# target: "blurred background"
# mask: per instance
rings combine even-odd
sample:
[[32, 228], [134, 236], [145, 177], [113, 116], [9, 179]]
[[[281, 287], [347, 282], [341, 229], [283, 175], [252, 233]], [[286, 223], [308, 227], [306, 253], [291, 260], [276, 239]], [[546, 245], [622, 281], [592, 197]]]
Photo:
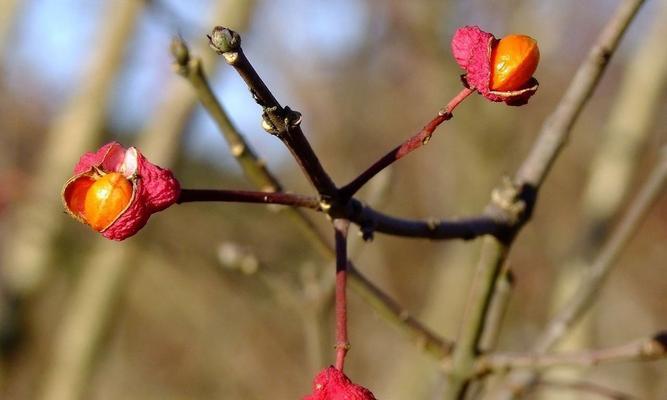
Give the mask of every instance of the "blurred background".
[[[184, 204], [157, 214], [139, 234], [123, 242], [110, 242], [63, 213], [59, 193], [80, 155], [112, 140], [139, 147], [151, 160], [172, 168], [185, 188], [250, 188], [211, 119], [204, 113], [187, 81], [174, 72], [168, 44], [180, 35], [203, 60], [215, 90], [234, 121], [290, 192], [309, 194], [313, 192], [280, 142], [260, 129], [260, 111], [239, 77], [208, 48], [205, 34], [221, 23], [242, 33], [244, 50], [280, 102], [304, 113], [303, 129], [335, 182], [345, 184], [385, 152], [422, 127], [460, 89], [459, 70], [449, 53], [449, 40], [457, 27], [473, 23], [496, 34], [525, 33], [538, 39], [542, 59], [536, 75], [542, 86], [526, 107], [512, 108], [474, 96], [465, 102], [424, 148], [400, 161], [361, 192], [359, 198], [388, 213], [413, 218], [466, 216], [481, 212], [494, 186], [517, 168], [618, 0], [573, 1], [479, 0], [464, 1], [152, 0], [0, 0], [0, 399], [289, 399], [308, 394], [314, 373], [333, 362], [332, 265], [285, 213], [264, 206], [240, 204]], [[575, 126], [572, 137], [542, 190], [533, 219], [518, 239], [509, 258], [516, 282], [498, 346], [500, 350], [527, 351], [559, 304], [572, 290], [647, 176], [667, 140], [666, 78], [667, 0], [648, 1], [631, 26], [597, 90]], [[353, 234], [351, 255], [360, 270], [440, 335], [455, 339], [480, 242], [437, 242], [380, 236], [365, 244]], [[566, 345], [575, 348], [614, 346], [667, 328], [667, 202], [661, 198], [624, 251], [596, 305]], [[437, 364], [351, 291], [350, 322], [351, 348], [346, 373], [384, 399], [437, 399], [443, 384]], [[596, 367], [553, 378], [591, 381], [646, 399], [667, 399], [667, 360]], [[573, 392], [539, 386], [526, 398], [565, 398]], [[321, 216], [311, 215], [327, 236], [332, 229]], [[599, 398], [592, 394], [576, 393], [577, 398]]]

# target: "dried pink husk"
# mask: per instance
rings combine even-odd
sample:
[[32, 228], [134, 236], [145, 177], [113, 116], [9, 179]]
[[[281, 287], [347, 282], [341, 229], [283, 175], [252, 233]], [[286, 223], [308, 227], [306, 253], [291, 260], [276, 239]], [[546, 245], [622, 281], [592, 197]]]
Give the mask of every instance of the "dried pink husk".
[[123, 174], [133, 184], [133, 195], [128, 205], [109, 226], [100, 231], [104, 237], [114, 240], [123, 240], [137, 233], [147, 222], [151, 214], [162, 210], [175, 203], [180, 193], [180, 185], [169, 169], [164, 169], [151, 163], [134, 147], [126, 149], [117, 142], [112, 142], [103, 146], [97, 151], [83, 154], [74, 169], [75, 175], [66, 183], [62, 194], [65, 207], [69, 214], [81, 222], [86, 223], [83, 217], [79, 199], [74, 191], [85, 190], [86, 180], [93, 179], [101, 174], [115, 172]]
[[493, 46], [499, 41], [490, 33], [486, 32], [475, 26], [466, 26], [456, 30], [451, 43], [452, 53], [459, 66], [467, 72], [461, 76], [463, 84], [467, 87], [476, 90], [486, 98], [495, 102], [504, 102], [509, 105], [517, 106], [526, 104], [529, 98], [537, 91], [539, 84], [536, 79], [532, 78], [519, 89], [512, 91], [491, 91], [490, 86], [492, 70], [491, 59]]
[[332, 366], [330, 366], [319, 373], [314, 380], [313, 385], [312, 394], [306, 396], [302, 400], [376, 400], [375, 396], [367, 389], [359, 385], [352, 383], [348, 377], [342, 372]]

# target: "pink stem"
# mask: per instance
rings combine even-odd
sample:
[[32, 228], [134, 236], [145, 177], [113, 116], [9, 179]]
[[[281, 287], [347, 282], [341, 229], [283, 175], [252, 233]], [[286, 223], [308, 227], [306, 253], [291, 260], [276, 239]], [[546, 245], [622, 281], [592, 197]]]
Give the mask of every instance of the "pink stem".
[[349, 183], [340, 189], [340, 194], [342, 198], [347, 199], [351, 198], [358, 190], [377, 174], [394, 162], [427, 143], [437, 127], [445, 121], [451, 119], [453, 110], [466, 98], [475, 91], [472, 89], [464, 88], [425, 126], [416, 134], [408, 139], [400, 145], [389, 152], [354, 179]]
[[344, 219], [336, 219], [333, 221], [335, 232], [336, 264], [335, 308], [336, 326], [336, 332], [335, 336], [336, 340], [336, 355], [335, 368], [343, 372], [345, 357], [350, 347], [348, 339], [347, 322], [347, 303], [346, 292], [347, 270], [348, 261], [347, 256], [347, 236], [349, 225], [349, 221]]

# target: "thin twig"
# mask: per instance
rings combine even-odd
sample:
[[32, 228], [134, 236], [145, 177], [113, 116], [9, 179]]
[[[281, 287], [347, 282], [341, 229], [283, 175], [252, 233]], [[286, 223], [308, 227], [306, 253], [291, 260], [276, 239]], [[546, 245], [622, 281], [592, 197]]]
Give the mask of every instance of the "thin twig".
[[235, 69], [248, 86], [255, 100], [263, 109], [264, 115], [263, 126], [270, 133], [280, 138], [292, 154], [304, 173], [321, 196], [332, 197], [338, 192], [336, 186], [324, 169], [300, 127], [301, 117], [299, 113], [282, 106], [268, 88], [249, 61], [241, 47], [241, 38], [237, 33], [227, 28], [216, 26], [209, 37], [211, 46], [220, 54], [224, 56], [225, 61]]
[[320, 210], [320, 202], [317, 198], [310, 196], [306, 196], [280, 192], [264, 192], [233, 190], [201, 189], [182, 189], [177, 203], [180, 204], [190, 202], [233, 202], [252, 203], [277, 204], [295, 207], [301, 207], [316, 210]]
[[564, 382], [560, 381], [548, 380], [541, 379], [538, 383], [538, 387], [570, 390], [589, 393], [611, 400], [638, 400], [638, 398], [632, 395], [618, 391], [596, 383], [585, 381]]
[[591, 50], [577, 71], [556, 109], [546, 121], [542, 128], [537, 141], [530, 153], [519, 169], [517, 176], [517, 182], [522, 185], [541, 186], [557, 157], [566, 143], [570, 132], [577, 118], [592, 94], [627, 28], [645, 0], [624, 0], [602, 31]]
[[215, 95], [204, 72], [202, 63], [200, 58], [190, 56], [189, 51], [184, 41], [179, 38], [174, 38], [171, 49], [175, 59], [175, 67], [177, 72], [188, 80], [195, 90], [200, 101], [220, 130], [228, 144], [230, 151], [240, 165], [247, 178], [255, 185], [267, 192], [277, 192], [283, 190], [277, 179], [269, 172], [264, 161], [260, 159], [258, 155], [242, 136]]
[[516, 174], [512, 189], [498, 191], [490, 206], [499, 205], [504, 208], [516, 210], [521, 222], [513, 226], [513, 233], [503, 242], [495, 238], [487, 238], [483, 246], [476, 280], [473, 287], [459, 339], [453, 355], [453, 365], [448, 380], [445, 399], [459, 399], [464, 397], [470, 379], [475, 358], [479, 349], [479, 342], [498, 274], [498, 270], [504, 261], [514, 238], [529, 219], [535, 202], [537, 192], [564, 146], [574, 123], [599, 81], [624, 32], [644, 0], [625, 0], [609, 21], [586, 58], [579, 68], [566, 92], [554, 112], [546, 121], [541, 130], [536, 143]]
[[339, 370], [343, 372], [345, 357], [350, 347], [348, 336], [347, 321], [347, 301], [346, 290], [348, 258], [347, 255], [347, 236], [349, 228], [349, 221], [342, 219], [335, 219], [333, 222], [335, 233], [336, 263], [336, 287], [335, 300], [336, 332], [336, 356], [335, 367]]
[[344, 199], [349, 199], [371, 179], [381, 171], [396, 161], [413, 151], [421, 147], [427, 143], [439, 125], [452, 118], [454, 109], [475, 90], [464, 88], [442, 109], [438, 113], [434, 118], [417, 133], [389, 152], [373, 164], [350, 182], [340, 189], [340, 196]]
[[493, 296], [487, 313], [483, 331], [480, 340], [479, 347], [481, 352], [488, 352], [494, 349], [499, 338], [502, 325], [510, 300], [514, 282], [513, 273], [507, 262], [505, 266], [496, 281], [496, 285], [493, 292]]
[[471, 381], [474, 365], [488, 310], [493, 294], [494, 283], [507, 255], [508, 246], [493, 237], [485, 237], [482, 247], [482, 252], [469, 298], [466, 308], [465, 315], [454, 351], [452, 355], [451, 368], [447, 376], [447, 382], [444, 399], [462, 399]]
[[482, 356], [476, 362], [476, 373], [482, 375], [492, 372], [503, 372], [514, 369], [541, 369], [568, 366], [582, 366], [586, 367], [608, 363], [617, 363], [631, 361], [644, 361], [660, 359], [667, 357], [667, 332], [660, 332], [655, 335], [618, 346], [602, 349], [546, 354], [537, 352], [525, 354], [517, 353], [499, 353]]
[[406, 309], [376, 286], [363, 275], [361, 275], [351, 262], [348, 266], [348, 275], [351, 279], [349, 284], [352, 288], [357, 290], [357, 294], [372, 306], [378, 314], [411, 339], [416, 346], [437, 359], [444, 359], [449, 356], [454, 348], [454, 343], [442, 338], [426, 327]]

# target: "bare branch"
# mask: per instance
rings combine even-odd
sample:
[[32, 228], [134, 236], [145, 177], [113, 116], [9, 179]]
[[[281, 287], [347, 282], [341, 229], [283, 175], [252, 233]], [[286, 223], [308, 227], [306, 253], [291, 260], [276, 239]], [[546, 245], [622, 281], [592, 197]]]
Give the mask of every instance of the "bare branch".
[[344, 216], [360, 226], [366, 238], [370, 238], [375, 231], [391, 235], [418, 238], [426, 238], [435, 240], [458, 239], [470, 240], [483, 235], [503, 236], [509, 230], [512, 223], [511, 219], [496, 212], [494, 213], [489, 212], [475, 217], [445, 220], [418, 220], [402, 219], [379, 212], [355, 199], [351, 199], [348, 208], [344, 211]]
[[252, 203], [275, 204], [285, 205], [295, 207], [300, 207], [309, 208], [315, 210], [320, 210], [320, 202], [317, 198], [310, 196], [306, 196], [280, 192], [263, 192], [232, 190], [194, 189], [182, 189], [177, 203], [180, 204], [190, 202], [233, 202]]
[[479, 346], [481, 352], [486, 352], [491, 351], [496, 346], [500, 333], [502, 325], [508, 306], [514, 284], [514, 278], [509, 263], [505, 263], [504, 267], [501, 271], [499, 276], [496, 281], [496, 285], [493, 292], [493, 296], [487, 313], [483, 331]]
[[255, 185], [267, 192], [277, 192], [283, 190], [277, 178], [268, 171], [266, 164], [243, 137], [233, 123], [222, 105], [218, 100], [212, 90], [203, 69], [201, 60], [196, 57], [191, 57], [186, 45], [181, 39], [177, 38], [172, 41], [172, 53], [175, 59], [175, 65], [177, 72], [188, 80], [195, 90], [200, 101], [208, 113], [214, 120], [228, 144], [231, 154], [236, 158], [247, 178]]
[[451, 368], [448, 372], [444, 399], [459, 399], [463, 398], [470, 383], [474, 369], [474, 365], [483, 331], [485, 322], [498, 273], [507, 256], [508, 246], [495, 238], [487, 236], [484, 240], [482, 252], [467, 305], [464, 319], [452, 357]]
[[550, 389], [564, 389], [574, 391], [585, 392], [597, 395], [604, 398], [612, 400], [638, 400], [638, 398], [634, 396], [606, 387], [596, 383], [585, 381], [564, 382], [560, 381], [548, 380], [541, 379], [538, 383], [539, 387]]
[[503, 372], [514, 369], [541, 369], [568, 366], [566, 367], [579, 366], [587, 367], [609, 363], [616, 363], [632, 361], [648, 361], [667, 357], [667, 332], [660, 332], [655, 335], [618, 346], [603, 349], [574, 352], [553, 353], [549, 354], [539, 353], [522, 354], [518, 353], [499, 353], [486, 355], [479, 358], [476, 363], [477, 374], [482, 375], [493, 372]]
[[209, 38], [211, 46], [223, 56], [226, 62], [236, 70], [248, 86], [255, 100], [263, 109], [263, 126], [268, 132], [277, 136], [286, 145], [305, 174], [321, 196], [333, 197], [337, 192], [337, 188], [324, 169], [300, 127], [301, 114], [286, 107], [282, 107], [265, 84], [247, 58], [241, 47], [241, 38], [237, 33], [227, 28], [216, 26]]
[[570, 132], [577, 118], [592, 94], [627, 28], [643, 3], [643, 0], [624, 0], [613, 16], [605, 26], [586, 58], [581, 64], [556, 109], [545, 122], [542, 128], [537, 141], [530, 153], [517, 172], [516, 180], [520, 185], [541, 186], [557, 157], [566, 143]]

